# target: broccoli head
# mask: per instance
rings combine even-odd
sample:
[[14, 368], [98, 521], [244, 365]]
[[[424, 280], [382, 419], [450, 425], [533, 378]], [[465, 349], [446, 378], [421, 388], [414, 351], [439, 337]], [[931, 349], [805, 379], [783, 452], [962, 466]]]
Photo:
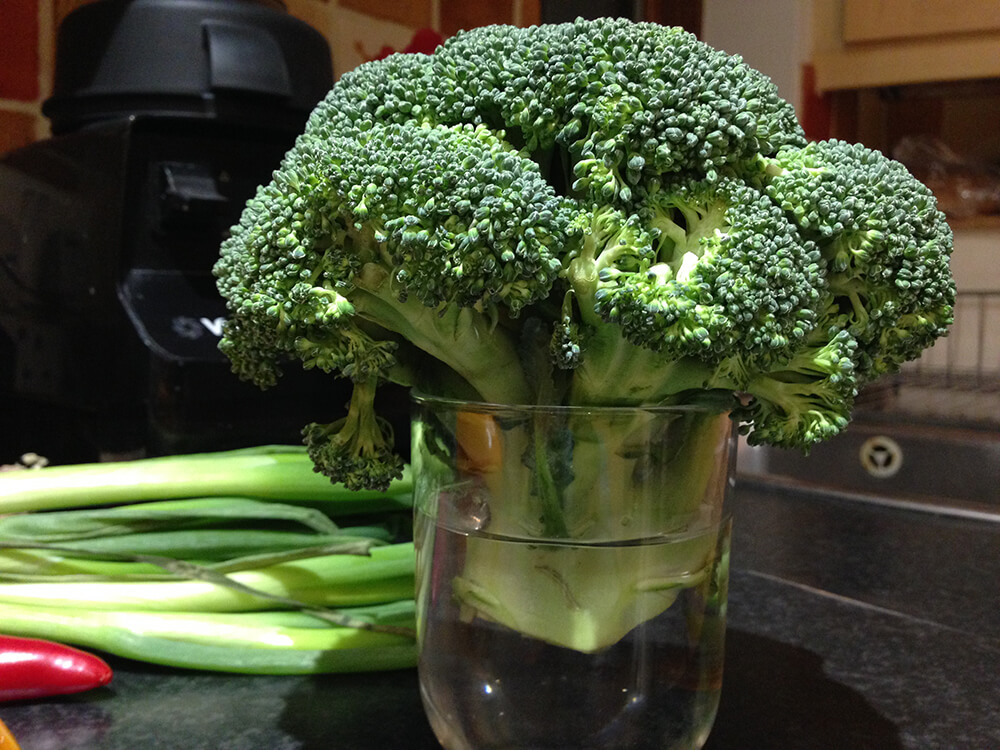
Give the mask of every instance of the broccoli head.
[[595, 308], [604, 322], [619, 326], [629, 342], [667, 353], [672, 358], [695, 356], [714, 364], [739, 351], [747, 361], [762, 362], [791, 353], [815, 324], [821, 293], [818, 251], [767, 197], [731, 177], [717, 180], [679, 183], [653, 193], [629, 221], [647, 229], [642, 255], [620, 253], [621, 239], [606, 244], [600, 254]]
[[230, 312], [221, 346], [238, 374], [266, 388], [293, 361], [351, 379], [356, 391], [345, 418], [307, 428], [306, 439], [319, 469], [354, 486], [383, 486], [400, 471], [385, 424], [374, 415], [378, 385], [393, 382], [440, 394], [504, 403], [656, 404], [724, 400], [754, 441], [804, 448], [845, 428], [859, 387], [917, 355], [948, 329], [955, 292], [948, 264], [952, 236], [930, 192], [897, 163], [870, 149], [837, 141], [807, 143], [792, 108], [765, 75], [679, 29], [612, 18], [532, 27], [490, 26], [459, 33], [430, 54], [395, 54], [344, 74], [316, 110], [268, 184], [261, 187], [224, 243], [214, 271]]
[[773, 174], [766, 186], [767, 195], [793, 218], [804, 234], [816, 242], [826, 265], [826, 279], [832, 304], [819, 325], [848, 329], [858, 342], [857, 360], [859, 375], [864, 381], [898, 370], [900, 364], [916, 357], [949, 329], [956, 293], [949, 265], [953, 235], [930, 190], [913, 177], [902, 164], [862, 145], [832, 140], [812, 143], [801, 149], [783, 149], [769, 162]]

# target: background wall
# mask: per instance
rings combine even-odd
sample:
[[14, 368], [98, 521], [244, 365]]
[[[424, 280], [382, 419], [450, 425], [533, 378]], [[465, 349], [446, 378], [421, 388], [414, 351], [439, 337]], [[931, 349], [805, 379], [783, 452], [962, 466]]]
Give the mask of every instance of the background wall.
[[748, 3], [744, 0], [703, 0], [701, 39], [707, 43], [732, 54], [740, 54], [748, 64], [771, 77], [783, 97], [795, 106], [801, 117], [804, 105], [803, 88], [809, 82], [803, 79], [803, 70], [811, 57], [810, 25], [811, 21], [811, 3], [800, 0], [754, 0], [752, 13], [748, 13]]

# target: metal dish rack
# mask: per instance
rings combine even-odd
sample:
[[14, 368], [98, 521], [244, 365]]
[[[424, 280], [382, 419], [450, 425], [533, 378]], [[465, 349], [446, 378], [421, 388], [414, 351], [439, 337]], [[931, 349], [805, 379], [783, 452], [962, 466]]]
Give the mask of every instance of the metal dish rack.
[[867, 387], [858, 399], [858, 416], [875, 413], [902, 419], [914, 419], [958, 426], [1000, 429], [1000, 291], [968, 291], [959, 293], [955, 305], [954, 322], [947, 337], [941, 339], [918, 359], [905, 365], [898, 375]]
[[851, 424], [844, 432], [818, 445], [806, 457], [797, 451], [763, 446], [740, 446], [737, 468], [741, 481], [766, 487], [786, 487], [805, 494], [814, 493], [889, 506], [1000, 523], [1000, 292], [961, 292], [955, 306], [955, 321], [949, 333], [919, 359], [907, 364], [898, 375], [872, 382], [859, 395]]

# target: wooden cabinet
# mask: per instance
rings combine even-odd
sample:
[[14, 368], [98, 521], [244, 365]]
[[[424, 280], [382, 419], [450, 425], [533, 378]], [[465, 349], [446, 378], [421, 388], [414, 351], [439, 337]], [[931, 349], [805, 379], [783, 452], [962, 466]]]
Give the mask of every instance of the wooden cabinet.
[[813, 0], [813, 62], [818, 90], [828, 91], [1000, 77], [1000, 2], [996, 0]]

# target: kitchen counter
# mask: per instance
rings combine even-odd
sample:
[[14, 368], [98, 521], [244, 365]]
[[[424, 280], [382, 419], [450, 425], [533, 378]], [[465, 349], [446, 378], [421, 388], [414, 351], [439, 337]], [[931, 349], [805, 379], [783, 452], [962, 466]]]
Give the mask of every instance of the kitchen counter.
[[[707, 750], [995, 750], [1000, 740], [1000, 522], [963, 519], [772, 487], [759, 483], [743, 483], [736, 493], [726, 670], [721, 707]], [[353, 750], [438, 748], [422, 714], [414, 671], [345, 676], [257, 677], [176, 671], [111, 659], [116, 675], [112, 685], [86, 694], [36, 702], [0, 705], [0, 716], [27, 750]]]

